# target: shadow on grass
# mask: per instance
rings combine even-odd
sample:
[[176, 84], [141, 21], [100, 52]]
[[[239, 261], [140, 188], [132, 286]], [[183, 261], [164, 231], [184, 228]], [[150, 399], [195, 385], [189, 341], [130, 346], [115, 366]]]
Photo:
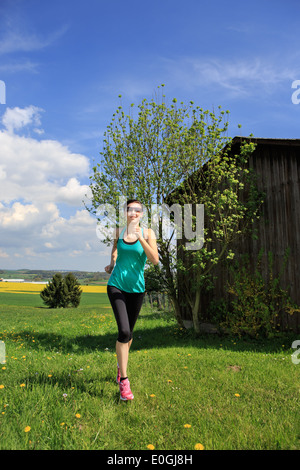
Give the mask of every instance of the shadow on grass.
[[[115, 385], [115, 392], [113, 395], [116, 402], [118, 402], [120, 398], [119, 386], [116, 382], [113, 372], [109, 375], [101, 376], [101, 374], [88, 378], [86, 375], [86, 371], [80, 369], [78, 370], [71, 370], [69, 369], [61, 373], [54, 373], [50, 376], [43, 372], [30, 374], [24, 379], [27, 384], [27, 389], [32, 389], [38, 386], [42, 388], [51, 386], [57, 388], [57, 387], [63, 391], [65, 390], [76, 389], [77, 392], [86, 393], [92, 396], [103, 398], [107, 393], [112, 394], [112, 390], [111, 385]], [[70, 394], [62, 394], [61, 400], [70, 400]]]
[[[294, 334], [284, 334], [272, 339], [251, 339], [247, 337], [242, 338], [209, 334], [196, 335], [193, 330], [183, 330], [173, 325], [167, 326], [160, 326], [141, 329], [138, 328], [134, 329], [132, 350], [147, 350], [163, 348], [181, 348], [218, 349], [233, 351], [245, 351], [271, 353], [280, 352], [290, 350], [292, 343], [295, 339]], [[95, 351], [115, 350], [115, 346], [118, 333], [92, 334], [72, 336], [62, 335], [51, 332], [33, 332], [29, 330], [23, 330], [12, 334], [6, 333], [6, 339], [18, 340], [33, 350], [58, 351], [62, 353], [73, 353], [78, 355], [82, 354], [91, 353]], [[143, 316], [147, 322], [147, 318], [158, 319], [160, 314], [154, 314]], [[34, 343], [31, 336], [34, 335]]]

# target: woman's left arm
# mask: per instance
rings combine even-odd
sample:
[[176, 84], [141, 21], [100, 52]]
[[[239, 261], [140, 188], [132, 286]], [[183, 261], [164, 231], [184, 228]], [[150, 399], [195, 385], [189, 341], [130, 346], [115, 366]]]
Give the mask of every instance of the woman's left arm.
[[140, 227], [136, 227], [136, 229], [135, 233], [139, 240], [144, 250], [149, 261], [156, 265], [159, 263], [159, 258], [157, 246], [156, 239], [154, 232], [152, 229], [148, 229], [148, 234], [147, 232], [146, 240], [142, 235], [141, 229]]

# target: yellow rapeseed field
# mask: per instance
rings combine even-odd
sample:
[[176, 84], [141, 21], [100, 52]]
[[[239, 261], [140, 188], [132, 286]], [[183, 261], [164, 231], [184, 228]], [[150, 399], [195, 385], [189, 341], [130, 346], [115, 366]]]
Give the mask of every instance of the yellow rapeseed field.
[[[0, 282], [0, 292], [7, 293], [40, 293], [43, 288], [44, 288], [46, 284], [35, 284], [27, 282]], [[107, 289], [106, 285], [102, 286], [84, 286], [84, 285], [80, 287], [84, 293], [106, 293]]]
[[82, 291], [88, 293], [106, 293], [107, 291], [107, 286], [105, 285], [103, 286], [81, 286]]

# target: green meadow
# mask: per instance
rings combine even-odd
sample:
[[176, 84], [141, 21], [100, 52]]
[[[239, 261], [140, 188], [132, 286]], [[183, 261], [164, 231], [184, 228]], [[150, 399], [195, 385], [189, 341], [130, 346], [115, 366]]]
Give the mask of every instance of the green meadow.
[[6, 362], [0, 365], [0, 450], [76, 450], [192, 450], [196, 448], [207, 450], [299, 450], [299, 391], [300, 365], [291, 361], [292, 343], [297, 337], [283, 335], [271, 340], [253, 340], [227, 336], [204, 335], [197, 338], [193, 332], [179, 329], [171, 314], [144, 306], [136, 326], [129, 362], [128, 375], [135, 398], [132, 402], [121, 402], [116, 381], [116, 364], [115, 345], [117, 330], [113, 314], [106, 293], [83, 293], [80, 306], [76, 309], [46, 309], [38, 294], [0, 293], [0, 339], [5, 344]]

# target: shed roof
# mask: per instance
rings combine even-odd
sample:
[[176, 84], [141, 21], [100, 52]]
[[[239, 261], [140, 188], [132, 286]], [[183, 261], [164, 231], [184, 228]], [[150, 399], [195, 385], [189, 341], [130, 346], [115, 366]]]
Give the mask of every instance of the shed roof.
[[[235, 136], [232, 140], [231, 145], [231, 149], [246, 141], [252, 142], [257, 145], [289, 147], [300, 147], [300, 139], [295, 139], [273, 138], [263, 138], [240, 136]], [[180, 187], [176, 187], [168, 196], [166, 202], [168, 203], [177, 192], [180, 191]], [[186, 179], [193, 178], [193, 174], [192, 174]], [[223, 149], [225, 152], [226, 145]]]
[[294, 139], [272, 138], [267, 138], [247, 137], [237, 136], [232, 139], [232, 145], [234, 145], [242, 142], [243, 141], [247, 140], [257, 144], [267, 145], [290, 146], [300, 146], [300, 139]]

